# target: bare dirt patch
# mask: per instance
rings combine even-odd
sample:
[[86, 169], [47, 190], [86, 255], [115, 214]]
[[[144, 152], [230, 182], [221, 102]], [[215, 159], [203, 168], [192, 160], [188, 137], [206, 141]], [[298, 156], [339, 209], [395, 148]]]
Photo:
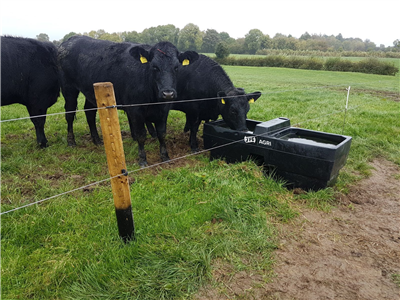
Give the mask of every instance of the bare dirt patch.
[[271, 282], [265, 283], [261, 275], [255, 275], [256, 272], [244, 272], [234, 273], [232, 268], [219, 262], [213, 263], [213, 277], [219, 287], [206, 287], [197, 295], [197, 299], [339, 299], [347, 300], [362, 299], [389, 299], [393, 300], [400, 299], [400, 290], [398, 280], [400, 272], [400, 168], [384, 159], [377, 159], [372, 164], [372, 175], [351, 188], [349, 193], [340, 197], [338, 207], [329, 213], [301, 208], [301, 216], [291, 224], [281, 226], [280, 246], [276, 253], [276, 263], [274, 269], [276, 276]]
[[360, 91], [365, 91], [372, 94], [374, 96], [378, 97], [382, 100], [391, 100], [397, 102], [399, 102], [400, 100], [400, 94], [397, 92], [382, 91], [372, 90], [362, 90]]
[[[160, 170], [167, 169], [173, 169], [181, 167], [190, 166], [194, 166], [199, 165], [199, 162], [192, 159], [197, 153], [192, 153], [189, 144], [189, 133], [184, 133], [182, 129], [182, 131], [176, 132], [168, 131], [167, 134], [166, 144], [169, 156], [170, 157], [170, 161], [162, 163], [158, 149], [159, 149], [159, 143], [157, 138], [149, 138], [147, 143], [152, 143], [156, 145], [156, 151], [149, 151], [146, 153], [149, 166], [154, 166], [147, 171], [149, 171], [156, 175]], [[199, 145], [200, 149], [203, 149], [203, 140], [198, 138]]]

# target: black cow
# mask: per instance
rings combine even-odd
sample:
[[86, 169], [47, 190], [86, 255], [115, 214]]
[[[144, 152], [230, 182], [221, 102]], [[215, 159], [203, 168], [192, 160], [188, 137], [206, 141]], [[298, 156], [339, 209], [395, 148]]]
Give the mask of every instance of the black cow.
[[[1, 106], [18, 103], [26, 106], [32, 121], [35, 127], [37, 141], [41, 148], [47, 147], [47, 140], [44, 131], [47, 109], [53, 105], [57, 101], [60, 89], [57, 62], [57, 49], [52, 43], [42, 42], [33, 39], [2, 36], [1, 39]], [[42, 117], [33, 117], [39, 115]]]
[[[144, 150], [144, 145], [146, 137], [145, 122], [149, 121], [155, 124], [158, 138], [160, 143], [160, 153], [163, 161], [169, 160], [165, 143], [166, 125], [170, 104], [157, 104], [159, 102], [172, 100], [177, 97], [176, 86], [177, 75], [182, 65], [186, 65], [198, 59], [198, 53], [191, 51], [179, 53], [174, 45], [168, 42], [162, 42], [153, 46], [124, 43], [114, 43], [109, 41], [97, 40], [83, 36], [74, 36], [60, 45], [59, 50], [59, 61], [61, 68], [62, 82], [62, 91], [66, 101], [65, 108], [67, 112], [66, 118], [68, 125], [68, 145], [75, 145], [73, 130], [74, 113], [67, 113], [75, 110], [77, 106], [77, 97], [80, 91], [86, 96], [85, 109], [95, 108], [97, 106], [93, 88], [93, 84], [97, 82], [113, 82], [117, 105], [148, 104], [156, 104], [121, 108], [127, 113], [132, 137], [139, 142], [139, 166], [147, 166], [146, 154]], [[93, 141], [97, 144], [101, 142], [97, 131], [95, 122], [96, 110], [85, 111]]]
[[[220, 65], [210, 58], [203, 55], [199, 55], [199, 59], [180, 72], [178, 76], [178, 100], [204, 99], [213, 98], [213, 99], [183, 103], [174, 103], [171, 109], [186, 112], [186, 120], [185, 131], [190, 130], [190, 136], [189, 141], [192, 152], [198, 151], [198, 144], [196, 136], [201, 121], [216, 120], [220, 114], [231, 129], [242, 131], [247, 131], [246, 122], [247, 114], [250, 108], [249, 104], [255, 101], [261, 96], [261, 92], [255, 92], [247, 95], [242, 88], [235, 88], [229, 77]], [[154, 131], [151, 124], [146, 124], [151, 135]]]

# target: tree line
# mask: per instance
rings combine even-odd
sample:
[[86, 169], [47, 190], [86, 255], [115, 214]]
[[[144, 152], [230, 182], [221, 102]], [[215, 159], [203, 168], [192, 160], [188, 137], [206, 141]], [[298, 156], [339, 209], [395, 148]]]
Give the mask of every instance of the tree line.
[[[400, 40], [397, 39], [393, 42], [393, 46], [386, 47], [382, 44], [378, 46], [373, 42], [369, 40], [363, 40], [359, 38], [345, 38], [340, 33], [336, 36], [332, 35], [310, 34], [307, 31], [298, 38], [288, 35], [278, 33], [272, 37], [258, 29], [252, 29], [242, 38], [234, 39], [226, 32], [218, 32], [212, 28], [202, 32], [196, 24], [189, 23], [182, 30], [172, 25], [162, 25], [145, 29], [141, 32], [133, 31], [127, 31], [115, 33], [108, 33], [101, 29], [97, 31], [93, 30], [89, 32], [79, 33], [71, 32], [67, 34], [59, 41], [52, 41], [57, 45], [74, 35], [85, 35], [93, 38], [118, 42], [132, 42], [150, 44], [154, 44], [161, 41], [168, 41], [174, 44], [181, 51], [191, 50], [204, 53], [215, 53], [217, 46], [224, 47], [225, 51], [234, 54], [265, 54], [269, 50], [311, 51], [330, 52], [339, 52], [343, 51], [354, 52], [400, 52]], [[50, 41], [48, 35], [44, 33], [37, 35], [37, 39]]]

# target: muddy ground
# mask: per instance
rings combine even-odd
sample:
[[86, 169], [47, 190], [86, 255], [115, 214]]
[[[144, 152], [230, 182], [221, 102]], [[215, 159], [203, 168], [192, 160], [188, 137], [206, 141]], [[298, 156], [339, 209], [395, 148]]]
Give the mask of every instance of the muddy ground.
[[386, 299], [395, 300], [400, 299], [400, 231], [400, 168], [384, 159], [378, 159], [372, 162], [372, 175], [351, 188], [349, 193], [338, 198], [338, 205], [329, 213], [302, 208], [300, 216], [293, 223], [280, 226], [280, 245], [276, 253], [274, 271], [276, 276], [271, 282], [267, 282], [256, 272], [243, 272], [235, 273], [229, 265], [214, 262], [213, 267], [214, 284], [202, 289], [196, 297], [198, 299], [332, 299], [350, 300], [361, 299], [375, 300]]

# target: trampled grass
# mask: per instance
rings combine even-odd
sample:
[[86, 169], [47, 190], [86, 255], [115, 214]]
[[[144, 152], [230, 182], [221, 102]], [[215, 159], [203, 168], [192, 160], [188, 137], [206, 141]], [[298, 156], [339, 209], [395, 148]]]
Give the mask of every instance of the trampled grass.
[[[317, 209], [329, 210], [335, 203], [335, 194], [347, 191], [348, 185], [369, 174], [368, 162], [380, 155], [400, 165], [400, 126], [399, 77], [334, 72], [227, 66], [226, 70], [236, 86], [245, 88], [247, 92], [261, 91], [264, 95], [252, 105], [248, 117], [257, 120], [266, 120], [282, 116], [290, 118], [292, 124], [304, 128], [353, 136], [353, 141], [346, 166], [342, 169], [336, 186], [325, 190], [297, 195], [272, 179], [265, 177], [259, 167], [251, 162], [229, 165], [221, 161], [209, 162], [207, 154], [190, 157], [172, 167], [165, 166], [134, 172], [137, 168], [137, 144], [131, 140], [125, 114], [119, 113], [128, 169], [130, 173], [132, 205], [136, 230], [136, 241], [127, 245], [119, 241], [111, 189], [108, 181], [34, 205], [1, 216], [1, 257], [2, 299], [187, 299], [196, 292], [201, 285], [212, 281], [211, 272], [215, 262], [229, 265], [234, 271], [253, 270], [269, 281], [277, 239], [275, 223], [288, 222], [297, 216], [296, 206], [299, 201]], [[1, 123], [1, 196], [2, 212], [108, 178], [107, 164], [103, 147], [94, 146], [91, 142], [84, 114], [78, 112], [75, 129], [78, 146], [74, 149], [66, 146], [66, 123], [63, 115], [48, 116], [46, 132], [50, 147], [42, 150], [36, 146], [33, 124], [28, 120]], [[179, 112], [171, 112], [169, 120], [170, 133], [168, 138], [171, 142], [183, 128], [186, 118]], [[19, 105], [1, 107], [2, 120], [27, 116], [26, 108]], [[148, 153], [158, 153], [158, 143], [151, 139], [146, 146]], [[48, 113], [62, 112], [64, 103], [61, 97]], [[348, 111], [344, 122], [347, 87], [351, 85]]]

